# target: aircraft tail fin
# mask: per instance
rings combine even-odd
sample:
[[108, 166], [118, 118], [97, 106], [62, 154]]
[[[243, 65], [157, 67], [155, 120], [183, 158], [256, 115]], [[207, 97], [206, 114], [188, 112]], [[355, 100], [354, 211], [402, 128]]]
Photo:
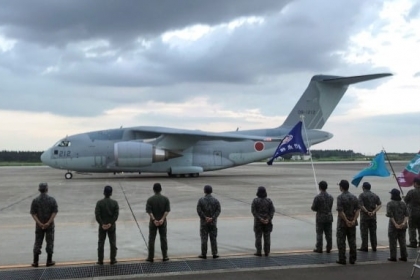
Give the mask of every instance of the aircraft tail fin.
[[393, 74], [387, 73], [383, 73], [377, 74], [345, 77], [338, 76], [320, 75], [313, 76], [307, 88], [283, 124], [283, 126], [288, 126], [292, 127], [302, 120], [301, 117], [303, 115], [306, 128], [311, 129], [321, 129], [345, 93], [349, 85], [370, 80], [391, 76]]

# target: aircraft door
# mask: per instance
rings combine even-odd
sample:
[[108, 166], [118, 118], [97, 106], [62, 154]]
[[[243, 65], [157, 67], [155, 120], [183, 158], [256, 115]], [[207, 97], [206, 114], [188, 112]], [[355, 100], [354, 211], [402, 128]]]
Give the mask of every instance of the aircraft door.
[[104, 167], [106, 163], [106, 157], [104, 156], [99, 155], [95, 155], [94, 158], [94, 166], [97, 167]]
[[222, 164], [222, 152], [220, 151], [214, 151], [213, 154], [214, 165], [217, 166], [221, 166]]

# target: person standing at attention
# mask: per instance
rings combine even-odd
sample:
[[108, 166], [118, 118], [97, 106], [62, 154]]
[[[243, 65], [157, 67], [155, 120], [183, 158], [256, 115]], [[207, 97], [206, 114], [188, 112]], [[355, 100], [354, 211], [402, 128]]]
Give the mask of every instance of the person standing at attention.
[[349, 259], [350, 264], [355, 264], [357, 257], [356, 234], [357, 219], [358, 219], [360, 212], [360, 208], [359, 203], [357, 197], [352, 194], [348, 191], [349, 187], [349, 182], [346, 180], [341, 180], [339, 184], [341, 193], [337, 198], [337, 209], [338, 213], [337, 226], [337, 245], [339, 253], [339, 258], [336, 263], [344, 265], [346, 264], [346, 238], [349, 245], [350, 250], [350, 254]]
[[33, 249], [33, 262], [31, 265], [38, 268], [39, 256], [41, 253], [42, 244], [45, 237], [46, 240], [46, 245], [47, 259], [46, 266], [52, 266], [56, 264], [52, 259], [53, 252], [54, 246], [54, 237], [55, 227], [54, 220], [58, 212], [58, 208], [56, 200], [52, 197], [48, 195], [48, 183], [40, 183], [38, 188], [40, 195], [33, 200], [31, 206], [30, 213], [32, 217], [36, 223], [35, 236], [35, 241]]
[[275, 209], [271, 200], [267, 197], [267, 193], [265, 187], [261, 186], [257, 190], [256, 197], [253, 201], [251, 207], [251, 211], [254, 217], [254, 224], [255, 242], [256, 252], [254, 255], [258, 256], [262, 256], [262, 236], [264, 240], [264, 250], [265, 256], [269, 256], [271, 243], [270, 237], [273, 227], [272, 220], [274, 215]]
[[[420, 178], [415, 178], [413, 183], [414, 189], [408, 191], [404, 199], [404, 200], [407, 205], [409, 209], [409, 226], [410, 228], [409, 233], [410, 243], [407, 247], [417, 248], [418, 245], [420, 245]], [[417, 241], [416, 232], [418, 233], [419, 242]]]
[[212, 193], [212, 188], [210, 185], [206, 185], [204, 188], [205, 195], [199, 199], [197, 206], [197, 212], [200, 219], [200, 226], [201, 248], [201, 254], [199, 258], [207, 259], [207, 244], [210, 236], [211, 249], [213, 258], [219, 258], [217, 246], [217, 219], [221, 211], [221, 207], [219, 201], [211, 195]]
[[387, 260], [394, 262], [398, 260], [396, 258], [397, 254], [397, 240], [400, 247], [400, 256], [399, 260], [406, 262], [407, 260], [406, 236], [406, 232], [408, 217], [408, 211], [405, 203], [401, 201], [400, 192], [398, 189], [392, 189], [390, 193], [391, 195], [391, 201], [387, 205], [387, 211], [386, 215], [389, 219], [388, 233], [390, 253], [390, 258]]
[[155, 194], [148, 199], [146, 205], [146, 211], [149, 215], [150, 218], [149, 225], [148, 257], [147, 257], [146, 261], [150, 262], [154, 262], [154, 250], [155, 240], [158, 230], [159, 232], [162, 255], [162, 260], [167, 261], [169, 260], [167, 252], [168, 248], [167, 241], [167, 220], [166, 218], [170, 211], [170, 203], [169, 199], [161, 194], [162, 188], [160, 183], [155, 183], [153, 186], [153, 190]]
[[368, 182], [364, 182], [362, 186], [363, 192], [359, 196], [359, 202], [361, 210], [360, 219], [360, 231], [362, 242], [361, 247], [357, 250], [361, 251], [368, 252], [368, 234], [370, 238], [372, 252], [377, 250], [377, 236], [376, 232], [377, 228], [377, 220], [376, 215], [377, 211], [381, 208], [381, 200], [375, 193], [371, 192], [371, 184]]
[[105, 186], [103, 193], [105, 197], [97, 202], [95, 209], [95, 218], [99, 225], [98, 230], [98, 265], [103, 265], [104, 253], [104, 246], [107, 234], [109, 239], [110, 247], [110, 264], [112, 265], [117, 263], [116, 257], [117, 253], [116, 240], [116, 222], [118, 218], [119, 214], [119, 207], [118, 202], [110, 198], [112, 195], [113, 190], [111, 186]]
[[313, 251], [317, 253], [323, 253], [323, 236], [325, 233], [326, 245], [326, 252], [330, 254], [332, 247], [332, 230], [333, 216], [331, 212], [334, 200], [332, 196], [326, 192], [328, 185], [326, 181], [322, 181], [318, 183], [320, 193], [315, 197], [311, 209], [316, 212], [316, 243], [315, 248]]

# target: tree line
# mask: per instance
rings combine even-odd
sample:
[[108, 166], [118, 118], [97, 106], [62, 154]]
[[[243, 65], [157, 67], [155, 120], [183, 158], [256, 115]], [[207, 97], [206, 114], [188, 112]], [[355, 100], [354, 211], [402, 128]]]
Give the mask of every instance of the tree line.
[[31, 151], [10, 151], [2, 150], [4, 151], [0, 151], [0, 162], [22, 162], [37, 163], [41, 163], [40, 157], [43, 152]]

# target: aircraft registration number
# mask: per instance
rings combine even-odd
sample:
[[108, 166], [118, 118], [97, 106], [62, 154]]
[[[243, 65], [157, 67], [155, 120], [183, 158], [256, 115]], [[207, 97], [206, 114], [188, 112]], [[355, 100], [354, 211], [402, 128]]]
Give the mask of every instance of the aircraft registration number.
[[71, 157], [71, 151], [59, 151], [58, 156], [59, 157]]

